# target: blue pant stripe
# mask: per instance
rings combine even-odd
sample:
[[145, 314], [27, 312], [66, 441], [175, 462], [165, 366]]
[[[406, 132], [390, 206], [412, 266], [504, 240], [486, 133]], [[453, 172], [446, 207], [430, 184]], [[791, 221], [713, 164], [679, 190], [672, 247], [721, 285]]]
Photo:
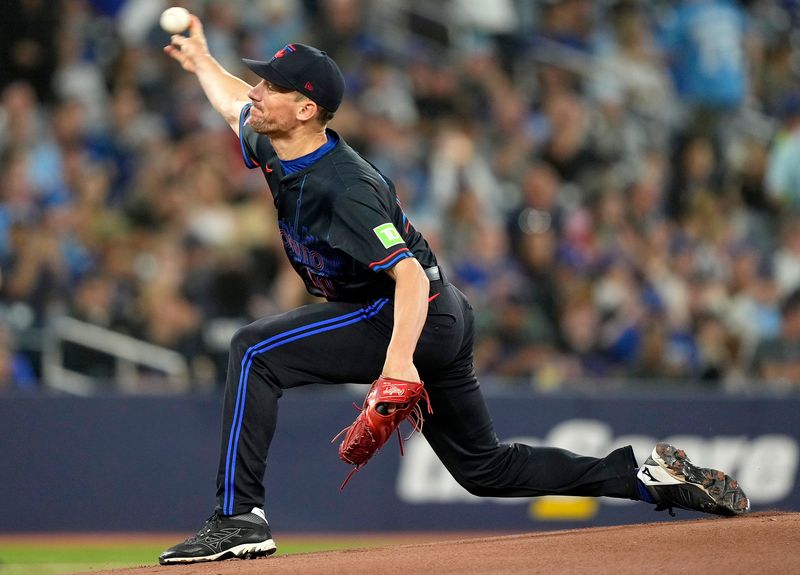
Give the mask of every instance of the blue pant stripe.
[[316, 327], [337, 322], [363, 314], [379, 302], [375, 302], [367, 308], [311, 324], [303, 326], [278, 334], [250, 347], [245, 354], [242, 361], [242, 368], [238, 385], [234, 414], [226, 458], [226, 468], [223, 507], [223, 514], [233, 513], [228, 508], [232, 510], [233, 482], [233, 474], [231, 467], [235, 468], [235, 456], [236, 450], [233, 445], [238, 444], [238, 434], [233, 431], [241, 426], [241, 422], [246, 394], [246, 374], [251, 356], [265, 346], [278, 341], [285, 337], [312, 329]]
[[[378, 300], [365, 308], [339, 316], [293, 329], [276, 335], [250, 347], [245, 354], [242, 361], [242, 368], [237, 390], [237, 396], [226, 458], [226, 470], [223, 509], [223, 513], [228, 513], [228, 507], [232, 508], [232, 502], [228, 502], [232, 495], [233, 474], [230, 467], [235, 468], [235, 456], [236, 450], [233, 444], [238, 444], [238, 434], [234, 434], [234, 429], [240, 426], [243, 415], [243, 407], [246, 395], [246, 374], [249, 367], [249, 359], [264, 346], [269, 345], [286, 337], [321, 326], [335, 323], [370, 312], [374, 307], [389, 300]], [[230, 491], [227, 485], [231, 486]]]
[[375, 316], [389, 300], [384, 297], [363, 309], [326, 320], [304, 326], [279, 334], [250, 347], [245, 354], [242, 361], [242, 369], [238, 386], [236, 404], [226, 458], [225, 484], [223, 506], [223, 514], [230, 516], [233, 512], [234, 484], [236, 461], [236, 455], [243, 419], [249, 372], [250, 367], [255, 356], [285, 344], [313, 335], [344, 327]]
[[283, 338], [294, 334], [312, 329], [315, 327], [337, 322], [347, 318], [357, 316], [366, 310], [358, 310], [347, 314], [296, 328], [286, 332], [283, 332], [256, 344], [248, 349], [242, 359], [240, 377], [237, 388], [237, 394], [231, 431], [229, 439], [226, 457], [226, 466], [225, 483], [223, 507], [223, 513], [226, 513], [229, 506], [228, 498], [232, 495], [228, 488], [229, 483], [233, 483], [230, 473], [230, 469], [234, 455], [233, 445], [235, 436], [234, 429], [239, 425], [240, 413], [243, 407], [245, 396], [242, 389], [246, 389], [245, 380], [245, 368], [248, 363], [248, 359], [252, 353], [258, 350], [263, 345], [268, 345]]

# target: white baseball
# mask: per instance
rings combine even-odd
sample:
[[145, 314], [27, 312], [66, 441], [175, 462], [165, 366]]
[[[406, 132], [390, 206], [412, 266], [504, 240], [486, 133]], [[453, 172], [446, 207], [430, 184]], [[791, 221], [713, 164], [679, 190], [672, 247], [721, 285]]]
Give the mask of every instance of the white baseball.
[[163, 11], [160, 17], [160, 26], [167, 32], [173, 34], [178, 34], [183, 32], [189, 28], [191, 21], [190, 13], [184, 7], [170, 7]]

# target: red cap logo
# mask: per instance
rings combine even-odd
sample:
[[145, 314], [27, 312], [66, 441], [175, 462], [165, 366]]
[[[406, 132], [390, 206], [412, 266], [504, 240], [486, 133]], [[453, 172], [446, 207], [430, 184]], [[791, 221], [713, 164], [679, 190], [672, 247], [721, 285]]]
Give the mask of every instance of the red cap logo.
[[309, 91], [313, 91], [314, 89], [313, 84], [309, 81], [307, 81], [304, 86], [305, 90]]
[[283, 48], [276, 52], [272, 59], [272, 60], [283, 57], [287, 52], [292, 52], [296, 51], [296, 49], [293, 44], [288, 44]]

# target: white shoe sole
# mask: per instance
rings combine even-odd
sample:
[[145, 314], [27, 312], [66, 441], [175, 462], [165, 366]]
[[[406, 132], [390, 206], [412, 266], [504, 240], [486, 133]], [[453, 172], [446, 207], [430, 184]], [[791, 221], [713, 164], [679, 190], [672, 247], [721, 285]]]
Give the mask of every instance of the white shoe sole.
[[199, 557], [172, 557], [158, 561], [163, 565], [168, 564], [179, 563], [183, 564], [188, 563], [207, 562], [221, 560], [236, 557], [247, 559], [251, 559], [268, 556], [272, 554], [276, 551], [276, 546], [272, 538], [264, 541], [256, 543], [248, 543], [239, 545], [216, 554]]

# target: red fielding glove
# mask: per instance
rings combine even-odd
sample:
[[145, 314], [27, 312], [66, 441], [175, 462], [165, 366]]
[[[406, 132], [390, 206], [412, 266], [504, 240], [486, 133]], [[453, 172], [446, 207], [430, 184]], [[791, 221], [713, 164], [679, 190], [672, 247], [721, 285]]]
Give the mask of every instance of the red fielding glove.
[[419, 403], [420, 399], [425, 399], [428, 413], [432, 413], [428, 396], [422, 382], [412, 382], [394, 379], [381, 376], [372, 385], [358, 416], [352, 425], [342, 430], [332, 441], [346, 434], [339, 448], [339, 457], [345, 462], [355, 466], [339, 488], [344, 488], [355, 472], [361, 469], [386, 442], [393, 432], [397, 431], [401, 455], [403, 455], [403, 438], [399, 429], [399, 424], [407, 418], [413, 428], [412, 433], [421, 431], [423, 422], [423, 414]]

